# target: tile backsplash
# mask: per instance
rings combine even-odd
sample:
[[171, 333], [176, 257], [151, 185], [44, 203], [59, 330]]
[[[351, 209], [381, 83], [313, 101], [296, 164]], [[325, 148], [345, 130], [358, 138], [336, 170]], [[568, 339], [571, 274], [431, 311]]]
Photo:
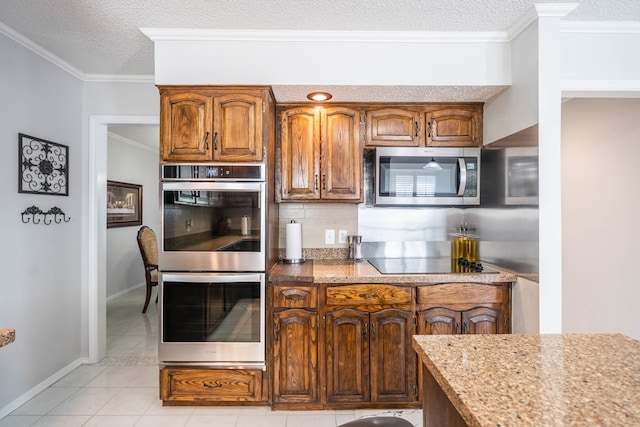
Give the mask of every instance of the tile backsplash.
[[[281, 203], [279, 207], [279, 229], [279, 248], [285, 248], [285, 224], [292, 220], [301, 224], [302, 244], [302, 249], [317, 248], [329, 248], [334, 249], [347, 248], [347, 244], [338, 242], [338, 230], [346, 230], [348, 234], [353, 234], [358, 232], [358, 205], [342, 203]], [[335, 244], [325, 244], [325, 229], [335, 229]]]

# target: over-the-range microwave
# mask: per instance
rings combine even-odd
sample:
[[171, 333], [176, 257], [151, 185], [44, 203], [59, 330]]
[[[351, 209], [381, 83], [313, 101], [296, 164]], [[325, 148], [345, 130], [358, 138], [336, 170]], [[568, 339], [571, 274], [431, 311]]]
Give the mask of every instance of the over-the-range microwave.
[[480, 187], [480, 148], [464, 147], [379, 147], [375, 149], [374, 177], [374, 206], [430, 206], [443, 205], [447, 206], [470, 205], [479, 205], [480, 201], [479, 191]]

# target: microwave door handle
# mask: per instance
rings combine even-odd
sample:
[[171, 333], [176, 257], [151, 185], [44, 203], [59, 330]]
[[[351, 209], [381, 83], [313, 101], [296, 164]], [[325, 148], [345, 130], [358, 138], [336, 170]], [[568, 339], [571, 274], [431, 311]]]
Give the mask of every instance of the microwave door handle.
[[458, 158], [458, 162], [459, 174], [460, 178], [458, 191], [457, 194], [459, 196], [463, 196], [465, 191], [466, 185], [467, 176], [466, 173], [466, 163], [464, 159], [465, 158]]

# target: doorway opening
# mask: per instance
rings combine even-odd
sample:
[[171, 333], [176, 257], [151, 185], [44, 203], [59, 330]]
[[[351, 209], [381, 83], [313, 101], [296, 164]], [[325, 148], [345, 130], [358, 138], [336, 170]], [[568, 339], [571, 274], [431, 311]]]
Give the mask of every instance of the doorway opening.
[[87, 337], [88, 363], [97, 363], [106, 356], [106, 227], [106, 209], [107, 153], [108, 129], [109, 125], [159, 125], [159, 116], [108, 116], [94, 115], [90, 116], [88, 157], [86, 173], [88, 188], [84, 214], [85, 222], [83, 226], [83, 245], [87, 245], [83, 249], [82, 275], [85, 283], [86, 311], [83, 312], [83, 323], [87, 329], [85, 336]]

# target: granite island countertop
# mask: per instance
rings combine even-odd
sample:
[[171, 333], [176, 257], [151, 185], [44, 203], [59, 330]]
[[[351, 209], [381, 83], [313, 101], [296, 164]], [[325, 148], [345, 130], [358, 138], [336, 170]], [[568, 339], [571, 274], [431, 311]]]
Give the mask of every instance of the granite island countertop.
[[7, 345], [15, 341], [15, 330], [13, 329], [0, 329], [0, 347]]
[[293, 281], [300, 282], [331, 283], [389, 283], [418, 284], [460, 282], [495, 283], [500, 282], [514, 282], [517, 276], [509, 272], [499, 271], [495, 273], [458, 273], [436, 274], [382, 274], [366, 260], [355, 262], [347, 260], [310, 260], [296, 264], [287, 264], [280, 261], [269, 270], [269, 280], [273, 282]]
[[[590, 425], [623, 426], [640, 425], [640, 342], [620, 334], [566, 334], [562, 335], [492, 335], [414, 336], [413, 346], [421, 361], [468, 426], [521, 426]], [[425, 418], [429, 407], [426, 401]]]

